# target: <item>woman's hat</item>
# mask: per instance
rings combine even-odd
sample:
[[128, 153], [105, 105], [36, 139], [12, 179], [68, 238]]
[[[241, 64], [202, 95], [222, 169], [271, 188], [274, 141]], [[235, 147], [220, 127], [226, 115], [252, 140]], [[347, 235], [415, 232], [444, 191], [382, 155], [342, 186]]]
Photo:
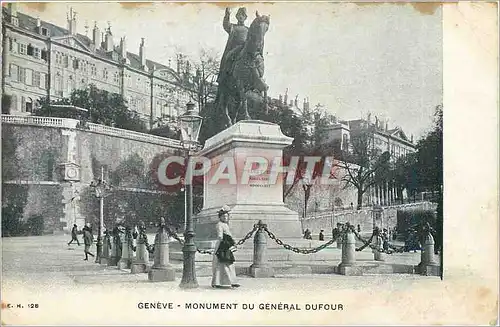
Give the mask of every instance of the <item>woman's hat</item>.
[[228, 205], [224, 205], [220, 210], [221, 213], [227, 213], [231, 211], [231, 209]]

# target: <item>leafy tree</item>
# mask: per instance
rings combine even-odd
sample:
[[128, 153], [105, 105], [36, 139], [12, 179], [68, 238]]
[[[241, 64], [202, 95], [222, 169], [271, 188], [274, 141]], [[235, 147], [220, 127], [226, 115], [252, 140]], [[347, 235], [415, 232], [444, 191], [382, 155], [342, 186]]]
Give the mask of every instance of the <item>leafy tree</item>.
[[[93, 123], [101, 124], [118, 128], [142, 132], [147, 130], [145, 123], [140, 117], [138, 113], [129, 109], [126, 102], [121, 95], [114, 93], [110, 93], [104, 90], [99, 89], [91, 84], [88, 88], [75, 90], [71, 94], [69, 98], [65, 98], [49, 102], [47, 97], [41, 98], [37, 100], [38, 104], [33, 115], [40, 116], [70, 118], [89, 121]], [[72, 105], [89, 110], [86, 112], [54, 107], [51, 105]]]
[[441, 104], [435, 108], [434, 128], [422, 139], [417, 142], [417, 162], [418, 178], [419, 188], [440, 192], [443, 184], [443, 108]]
[[376, 147], [372, 147], [372, 131], [368, 128], [362, 130], [358, 133], [351, 136], [351, 143], [349, 149], [342, 152], [343, 160], [338, 162], [338, 166], [344, 169], [347, 173], [341, 179], [347, 184], [353, 185], [357, 190], [357, 208], [360, 209], [363, 203], [363, 195], [371, 186], [375, 185], [385, 178], [385, 172], [389, 170], [389, 165], [390, 155], [387, 151], [383, 152]]
[[2, 114], [9, 114], [12, 103], [12, 95], [2, 94]]

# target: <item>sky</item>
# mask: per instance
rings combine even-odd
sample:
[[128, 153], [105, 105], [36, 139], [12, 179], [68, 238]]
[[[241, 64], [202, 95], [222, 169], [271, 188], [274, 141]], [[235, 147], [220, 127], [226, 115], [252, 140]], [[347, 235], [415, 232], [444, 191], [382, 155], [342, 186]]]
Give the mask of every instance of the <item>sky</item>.
[[[288, 89], [288, 99], [294, 99], [298, 94], [299, 104], [307, 97], [313, 107], [319, 103], [329, 112], [341, 119], [359, 119], [370, 113], [373, 120], [375, 116], [382, 120], [388, 120], [389, 128], [400, 126], [409, 137], [412, 133], [417, 140], [431, 129], [434, 110], [442, 101], [442, 10], [436, 5], [429, 7], [413, 4], [296, 3], [246, 3], [248, 15], [247, 26], [254, 19], [256, 10], [271, 17], [269, 30], [266, 35], [264, 52], [265, 68], [265, 79], [270, 88], [268, 94], [276, 99]], [[202, 49], [221, 56], [228, 37], [222, 27], [225, 5], [232, 7], [231, 21], [236, 22], [234, 16], [240, 4], [232, 3], [67, 3], [21, 3], [18, 10], [46, 21], [66, 27], [66, 15], [71, 6], [77, 13], [77, 31], [84, 35], [87, 27], [90, 38], [95, 21], [102, 31], [110, 24], [116, 45], [121, 37], [126, 35], [127, 51], [138, 53], [141, 38], [145, 37], [146, 55], [149, 59], [165, 64], [179, 52], [196, 59]]]

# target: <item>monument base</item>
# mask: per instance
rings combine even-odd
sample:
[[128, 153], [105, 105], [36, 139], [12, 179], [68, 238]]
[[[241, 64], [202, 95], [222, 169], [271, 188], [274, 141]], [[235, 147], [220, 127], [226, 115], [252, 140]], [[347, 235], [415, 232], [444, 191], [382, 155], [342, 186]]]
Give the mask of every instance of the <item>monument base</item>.
[[337, 267], [337, 273], [342, 275], [351, 276], [359, 276], [363, 275], [363, 267], [355, 265], [345, 265], [341, 263]]
[[131, 266], [131, 273], [133, 274], [146, 273], [150, 271], [150, 265], [149, 265], [145, 263], [133, 263]]
[[[232, 235], [235, 240], [240, 239], [253, 229], [254, 225], [260, 220], [267, 225], [268, 229], [279, 238], [300, 238], [302, 235], [302, 230], [299, 218], [297, 213], [289, 209], [283, 204], [262, 205], [240, 204], [233, 205], [229, 204], [231, 208], [229, 224]], [[219, 221], [218, 214], [219, 207], [204, 209], [196, 216], [196, 237], [197, 241], [207, 241], [217, 239], [216, 226]]]
[[107, 264], [109, 266], [117, 266], [117, 264], [119, 260], [119, 258], [117, 257], [110, 257], [109, 259], [108, 257]]
[[265, 266], [257, 266], [251, 265], [249, 268], [249, 273], [251, 277], [258, 278], [267, 278], [274, 277], [274, 272], [273, 268], [267, 265]]
[[149, 281], [154, 282], [175, 281], [175, 272], [174, 268], [167, 266], [166, 267], [158, 268], [152, 268], [149, 270], [148, 277]]
[[415, 266], [415, 272], [418, 274], [425, 276], [441, 276], [441, 268], [439, 265], [435, 264], [424, 264], [420, 263], [419, 265]]
[[118, 261], [117, 265], [119, 269], [130, 269], [131, 265], [131, 264], [130, 260], [126, 259], [127, 260], [121, 259], [119, 260], [121, 261]]

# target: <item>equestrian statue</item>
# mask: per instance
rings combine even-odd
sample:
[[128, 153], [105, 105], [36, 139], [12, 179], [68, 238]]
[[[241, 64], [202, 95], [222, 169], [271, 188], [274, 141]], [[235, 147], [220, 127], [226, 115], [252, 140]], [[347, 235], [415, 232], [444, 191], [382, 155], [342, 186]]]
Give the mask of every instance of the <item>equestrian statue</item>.
[[[234, 24], [230, 23], [230, 9], [226, 8], [223, 24], [224, 29], [229, 35], [227, 44], [222, 57], [217, 81], [218, 83], [218, 90], [216, 100], [216, 109], [225, 114], [226, 124], [227, 128], [237, 121], [239, 115], [243, 114], [245, 120], [251, 119], [248, 110], [248, 99], [263, 103], [267, 110], [267, 94], [268, 86], [263, 79], [264, 71], [264, 61], [263, 57], [264, 37], [269, 28], [270, 20], [270, 16], [260, 15], [256, 11], [256, 17], [248, 28], [243, 24], [247, 18], [246, 8], [239, 8], [236, 16], [238, 23]], [[230, 112], [234, 114], [234, 118], [230, 116]]]

